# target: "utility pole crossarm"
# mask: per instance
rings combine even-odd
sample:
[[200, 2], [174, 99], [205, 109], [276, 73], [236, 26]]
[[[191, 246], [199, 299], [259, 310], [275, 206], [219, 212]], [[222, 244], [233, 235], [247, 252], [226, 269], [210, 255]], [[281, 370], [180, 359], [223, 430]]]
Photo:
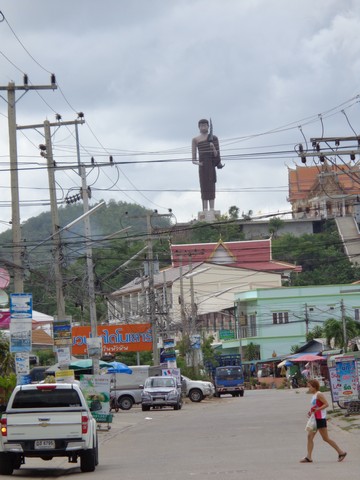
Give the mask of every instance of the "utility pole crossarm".
[[56, 84], [46, 85], [22, 85], [18, 86], [13, 83], [10, 83], [9, 86], [0, 86], [0, 91], [9, 91], [9, 89], [16, 91], [38, 90], [47, 90], [52, 89], [50, 90], [55, 90], [58, 88]]
[[[79, 120], [68, 121], [50, 122], [47, 124], [51, 127], [67, 126], [71, 125], [84, 124], [86, 120], [82, 119], [77, 119]], [[18, 125], [16, 130], [33, 129], [41, 128], [45, 125], [42, 123], [43, 124], [23, 125]]]

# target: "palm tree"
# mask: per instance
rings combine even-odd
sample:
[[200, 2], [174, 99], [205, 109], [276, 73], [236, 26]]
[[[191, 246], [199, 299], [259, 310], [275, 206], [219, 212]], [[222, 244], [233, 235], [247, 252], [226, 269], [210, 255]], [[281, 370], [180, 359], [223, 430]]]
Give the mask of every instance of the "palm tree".
[[306, 340], [309, 341], [313, 340], [316, 338], [322, 338], [324, 334], [322, 326], [315, 326], [306, 336]]
[[[345, 343], [344, 334], [343, 322], [335, 319], [331, 318], [324, 322], [324, 326], [323, 331], [329, 345], [332, 341], [334, 347], [342, 348], [346, 347]], [[356, 322], [350, 317], [345, 317], [346, 337], [348, 341], [359, 335], [360, 335], [360, 324]]]

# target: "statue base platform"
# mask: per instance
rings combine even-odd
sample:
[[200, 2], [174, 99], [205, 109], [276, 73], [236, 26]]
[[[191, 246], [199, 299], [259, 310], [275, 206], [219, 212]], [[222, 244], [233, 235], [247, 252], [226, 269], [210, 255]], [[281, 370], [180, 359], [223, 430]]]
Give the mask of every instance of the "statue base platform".
[[217, 221], [221, 215], [221, 212], [218, 210], [203, 210], [205, 211], [198, 212], [198, 221], [213, 222]]

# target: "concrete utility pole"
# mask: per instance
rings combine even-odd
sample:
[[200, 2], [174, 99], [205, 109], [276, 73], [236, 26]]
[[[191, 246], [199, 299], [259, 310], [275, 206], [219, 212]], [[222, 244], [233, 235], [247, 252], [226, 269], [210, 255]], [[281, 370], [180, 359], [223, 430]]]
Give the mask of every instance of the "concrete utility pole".
[[190, 282], [190, 290], [191, 312], [191, 317], [189, 320], [189, 331], [190, 343], [192, 346], [191, 356], [192, 358], [192, 365], [197, 373], [199, 365], [200, 360], [197, 349], [196, 350], [192, 344], [194, 335], [197, 335], [197, 311], [195, 302], [193, 273], [192, 272], [192, 257], [190, 254], [189, 261], [189, 273], [187, 276]]
[[54, 248], [54, 261], [55, 279], [57, 308], [57, 316], [58, 320], [65, 320], [65, 304], [63, 288], [63, 281], [61, 263], [62, 265], [62, 251], [61, 238], [59, 232], [60, 226], [58, 214], [55, 178], [55, 166], [53, 156], [51, 136], [50, 125], [49, 121], [44, 121], [45, 142], [46, 146], [46, 154], [43, 149], [40, 153], [43, 153], [47, 160], [48, 174], [51, 214], [52, 228]]
[[3, 99], [8, 103], [8, 120], [9, 142], [10, 166], [11, 186], [12, 208], [12, 230], [13, 252], [13, 262], [15, 266], [14, 271], [14, 293], [23, 293], [23, 280], [22, 259], [21, 255], [22, 251], [21, 227], [20, 220], [19, 184], [18, 179], [18, 168], [16, 127], [16, 91], [23, 91], [24, 93], [19, 99], [30, 90], [57, 89], [55, 75], [51, 75], [51, 85], [28, 85], [28, 77], [24, 74], [24, 85], [20, 86], [16, 86], [14, 82], [10, 82], [7, 86], [0, 86], [0, 91], [7, 91], [7, 100]]
[[242, 340], [241, 321], [241, 312], [240, 310], [241, 304], [240, 300], [237, 300], [235, 308], [237, 320], [238, 322], [238, 332], [239, 348], [239, 352], [241, 356], [242, 354]]
[[66, 320], [65, 307], [65, 302], [63, 288], [63, 281], [61, 265], [62, 263], [61, 241], [60, 232], [61, 232], [57, 205], [55, 175], [55, 164], [53, 156], [51, 133], [51, 127], [56, 127], [68, 125], [75, 125], [84, 123], [83, 119], [63, 122], [59, 121], [52, 123], [46, 120], [43, 124], [38, 124], [19, 126], [17, 128], [18, 130], [31, 129], [37, 129], [44, 128], [45, 145], [40, 145], [40, 153], [42, 157], [46, 158], [47, 164], [51, 212], [52, 230], [52, 236], [54, 247], [54, 262], [55, 280], [57, 307], [57, 319], [60, 321]]
[[[171, 209], [169, 209], [169, 214], [158, 214], [156, 209], [152, 213], [148, 212], [146, 216], [147, 226], [147, 237], [146, 241], [148, 254], [147, 256], [148, 272], [148, 292], [149, 306], [148, 313], [149, 323], [151, 324], [152, 332], [152, 339], [153, 357], [154, 365], [159, 364], [158, 339], [158, 329], [156, 313], [156, 304], [154, 278], [154, 265], [153, 242], [154, 238], [158, 238], [161, 233], [154, 237], [153, 233], [155, 228], [152, 224], [152, 218], [172, 217], [174, 216]], [[131, 241], [138, 240], [144, 240], [144, 237], [132, 237]]]
[[[86, 247], [86, 261], [87, 265], [88, 287], [91, 334], [93, 339], [98, 338], [97, 327], [97, 321], [96, 302], [94, 278], [94, 269], [91, 243], [91, 229], [89, 216], [87, 215], [84, 219], [84, 231]], [[85, 167], [81, 165], [80, 168], [82, 189], [83, 209], [86, 214], [89, 210], [89, 193], [86, 181], [86, 172]], [[93, 358], [93, 373], [98, 374], [100, 370], [99, 363], [100, 358], [96, 355]]]
[[181, 255], [179, 258], [179, 267], [180, 287], [180, 314], [182, 329], [182, 330], [184, 336], [187, 328], [185, 311], [184, 298], [183, 276], [183, 258]]
[[305, 320], [306, 336], [307, 336], [309, 332], [309, 321], [308, 310], [308, 306], [306, 302], [305, 307]]
[[147, 215], [147, 228], [148, 238], [147, 242], [148, 246], [148, 260], [149, 282], [149, 317], [152, 330], [152, 336], [153, 358], [154, 365], [159, 365], [159, 356], [157, 344], [158, 338], [157, 331], [157, 327], [155, 311], [155, 303], [154, 280], [154, 270], [153, 247], [152, 234], [151, 215], [149, 212]]
[[341, 315], [343, 331], [344, 349], [345, 354], [347, 351], [347, 347], [348, 341], [347, 334], [346, 323], [345, 308], [343, 299], [341, 299], [340, 306], [341, 311]]

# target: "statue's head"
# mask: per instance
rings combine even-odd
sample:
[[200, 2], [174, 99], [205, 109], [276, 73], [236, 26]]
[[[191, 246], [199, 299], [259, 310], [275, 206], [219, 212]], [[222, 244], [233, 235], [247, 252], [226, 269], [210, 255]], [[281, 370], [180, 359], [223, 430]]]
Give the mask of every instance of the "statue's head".
[[209, 121], [206, 119], [200, 119], [198, 123], [199, 128], [200, 126], [200, 124], [207, 124], [209, 127]]

